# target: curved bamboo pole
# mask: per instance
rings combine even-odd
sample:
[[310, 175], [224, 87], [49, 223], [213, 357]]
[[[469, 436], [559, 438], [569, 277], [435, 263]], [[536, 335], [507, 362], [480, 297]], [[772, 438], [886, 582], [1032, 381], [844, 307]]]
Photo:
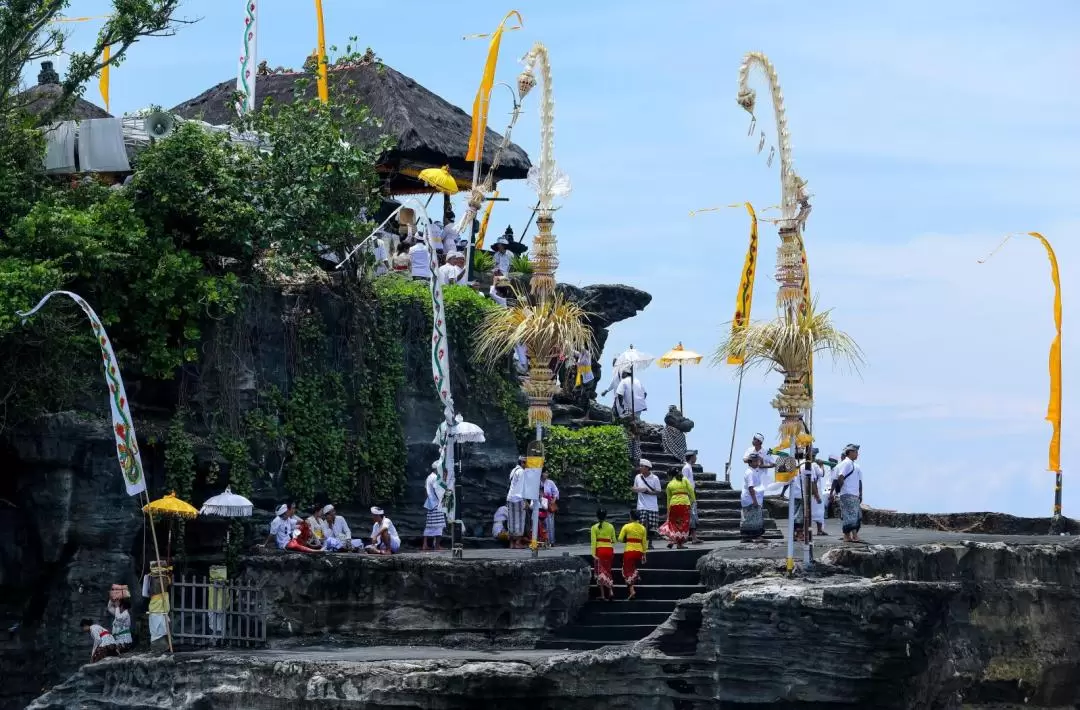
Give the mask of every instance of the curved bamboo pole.
[[536, 189], [538, 198], [537, 218], [538, 234], [534, 239], [531, 260], [533, 264], [533, 273], [530, 285], [534, 296], [543, 299], [551, 296], [555, 287], [555, 272], [558, 266], [557, 241], [552, 231], [554, 222], [552, 203], [554, 199], [557, 171], [554, 155], [554, 104], [551, 73], [548, 49], [538, 41], [523, 59], [526, 68], [519, 79], [519, 88], [535, 84], [534, 71], [538, 69], [543, 84], [540, 108], [541, 128], [541, 148]]
[[[756, 92], [748, 86], [751, 66], [758, 65], [768, 81], [777, 129], [781, 178], [781, 217], [779, 229], [781, 244], [777, 251], [776, 278], [779, 284], [777, 303], [782, 318], [792, 323], [811, 305], [807, 301], [804, 251], [801, 232], [810, 210], [809, 199], [805, 191], [806, 182], [794, 170], [788, 126], [782, 92], [775, 67], [763, 52], [750, 52], [745, 55], [739, 71], [737, 102], [755, 118]], [[784, 380], [771, 404], [781, 416], [781, 437], [793, 456], [796, 448], [796, 437], [803, 432], [804, 419], [812, 409], [813, 402], [806, 380], [812, 363], [808, 362], [802, 371], [784, 372]], [[794, 567], [794, 498], [789, 496], [789, 515], [787, 535], [787, 569], [790, 574]]]

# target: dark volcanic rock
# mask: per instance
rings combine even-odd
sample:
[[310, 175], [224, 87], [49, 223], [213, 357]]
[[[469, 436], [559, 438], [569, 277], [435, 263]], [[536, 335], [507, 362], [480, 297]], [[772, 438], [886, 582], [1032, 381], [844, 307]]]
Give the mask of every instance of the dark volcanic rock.
[[669, 620], [634, 646], [543, 659], [453, 660], [432, 650], [431, 660], [366, 662], [300, 650], [111, 660], [87, 667], [35, 703], [32, 708], [119, 707], [228, 709], [244, 707], [373, 708], [379, 705], [412, 708], [475, 708], [510, 702], [521, 708], [601, 709], [634, 708], [694, 710], [709, 708], [902, 708], [906, 710], [1015, 707], [1043, 708], [1074, 707], [1080, 700], [1080, 635], [1080, 588], [1075, 585], [1077, 545], [960, 545], [840, 550], [831, 561], [874, 577], [835, 573], [813, 579], [776, 577], [762, 562], [746, 563], [723, 573], [736, 577], [762, 567], [767, 575], [748, 577], [681, 601]]
[[378, 557], [365, 555], [279, 553], [243, 559], [242, 573], [267, 589], [269, 607], [268, 632], [271, 636], [361, 636], [369, 643], [378, 640], [399, 644], [437, 641], [444, 644], [499, 641], [501, 645], [530, 643], [547, 630], [568, 624], [587, 601], [590, 570], [579, 557], [524, 557], [512, 560], [457, 560], [427, 556]]
[[[865, 508], [863, 514], [863, 524], [886, 527], [927, 529], [962, 533], [1008, 535], [1046, 535], [1050, 530], [1051, 518], [1020, 518], [1007, 514], [991, 512], [934, 514], [914, 513], [901, 513], [870, 508]], [[1062, 531], [1074, 535], [1080, 534], [1080, 521], [1067, 518], [1062, 518]]]
[[60, 681], [89, 657], [89, 642], [77, 623], [82, 617], [105, 620], [105, 605], [111, 583], [125, 583], [136, 589], [135, 553], [142, 537], [140, 504], [127, 496], [115, 455], [114, 436], [108, 423], [80, 418], [67, 413], [42, 418], [37, 427], [8, 438], [4, 475], [4, 494], [0, 496], [16, 504], [0, 517], [0, 603], [4, 623], [0, 638], [0, 706], [20, 707], [44, 685]]

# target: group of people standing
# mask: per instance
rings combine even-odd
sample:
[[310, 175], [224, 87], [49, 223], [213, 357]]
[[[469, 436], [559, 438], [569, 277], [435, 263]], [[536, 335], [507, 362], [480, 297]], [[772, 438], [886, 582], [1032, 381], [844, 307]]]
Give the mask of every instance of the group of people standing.
[[[794, 500], [794, 519], [796, 540], [805, 537], [804, 524], [805, 514], [803, 488], [806, 473], [810, 478], [810, 517], [818, 535], [828, 536], [824, 528], [826, 515], [834, 502], [838, 503], [844, 540], [848, 542], [860, 542], [859, 533], [861, 528], [863, 488], [862, 469], [857, 463], [860, 447], [856, 444], [847, 444], [839, 457], [824, 462], [817, 458], [820, 449], [809, 447], [796, 450], [797, 470], [789, 485], [783, 487]], [[740, 500], [741, 510], [740, 533], [744, 540], [758, 540], [764, 535], [764, 497], [769, 485], [766, 481], [769, 469], [777, 468], [777, 459], [771, 450], [763, 450], [764, 435], [755, 434], [750, 448], [744, 453], [743, 460], [747, 465], [743, 478]]]
[[[668, 548], [676, 547], [683, 549], [687, 541], [697, 544], [697, 500], [693, 468], [697, 459], [697, 451], [687, 451], [682, 467], [671, 472], [667, 484], [663, 486], [653, 468], [652, 462], [643, 458], [639, 459], [638, 471], [634, 479], [632, 489], [637, 496], [636, 511], [638, 518], [652, 537], [658, 535], [668, 540]], [[662, 493], [666, 498], [667, 519], [662, 525], [659, 520], [659, 497]]]
[[[533, 501], [526, 490], [525, 456], [519, 456], [517, 465], [510, 471], [509, 484], [505, 505], [498, 508], [494, 516], [492, 534], [496, 539], [508, 538], [510, 549], [525, 549], [530, 545], [531, 527], [528, 523], [532, 513]], [[537, 503], [538, 530], [536, 543], [555, 546], [555, 517], [559, 508], [560, 491], [546, 469], [541, 469]]]

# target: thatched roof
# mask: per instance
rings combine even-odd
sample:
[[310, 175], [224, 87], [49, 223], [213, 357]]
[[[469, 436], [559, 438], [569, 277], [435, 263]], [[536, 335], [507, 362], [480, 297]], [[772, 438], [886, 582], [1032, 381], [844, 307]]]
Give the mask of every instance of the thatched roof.
[[[387, 188], [390, 193], [426, 191], [425, 187], [415, 179], [415, 174], [422, 169], [447, 165], [463, 190], [471, 184], [472, 164], [465, 160], [471, 128], [471, 118], [467, 113], [394, 69], [378, 63], [362, 63], [329, 68], [329, 91], [354, 97], [371, 110], [373, 116], [383, 122], [380, 130], [366, 129], [358, 131], [357, 140], [373, 140], [384, 134], [390, 134], [397, 142], [380, 160], [380, 171], [387, 175]], [[229, 79], [171, 110], [184, 118], [197, 118], [212, 124], [228, 123], [235, 116], [232, 101], [236, 81]], [[268, 96], [280, 104], [293, 101], [297, 79], [307, 79], [306, 97], [313, 98], [317, 91], [313, 75], [297, 72], [283, 72], [256, 77], [256, 102], [260, 107]], [[495, 180], [524, 179], [531, 164], [527, 154], [519, 146], [511, 144], [503, 155]], [[484, 171], [503, 137], [489, 129], [485, 140]]]
[[[52, 61], [44, 61], [38, 77], [38, 84], [16, 96], [13, 103], [33, 115], [40, 116], [53, 106], [60, 96], [62, 90], [59, 84], [60, 78], [53, 68]], [[100, 107], [81, 98], [76, 98], [70, 109], [55, 117], [56, 120], [75, 120], [111, 118], [111, 114]]]

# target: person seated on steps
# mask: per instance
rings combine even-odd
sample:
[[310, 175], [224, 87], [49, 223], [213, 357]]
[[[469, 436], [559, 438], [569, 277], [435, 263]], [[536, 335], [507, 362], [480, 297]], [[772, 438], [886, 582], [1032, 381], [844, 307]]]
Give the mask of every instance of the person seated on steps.
[[382, 555], [386, 556], [395, 554], [399, 551], [401, 542], [395, 527], [390, 518], [386, 516], [383, 510], [378, 507], [372, 507], [371, 512], [373, 519], [373, 525], [370, 543], [365, 549], [369, 554]]

